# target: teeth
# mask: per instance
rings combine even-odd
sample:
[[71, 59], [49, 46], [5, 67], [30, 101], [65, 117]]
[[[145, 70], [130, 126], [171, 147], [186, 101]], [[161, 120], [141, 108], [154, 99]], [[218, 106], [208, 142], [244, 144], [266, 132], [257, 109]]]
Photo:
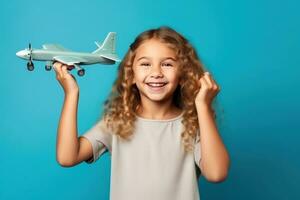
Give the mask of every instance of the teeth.
[[165, 83], [146, 83], [150, 86], [155, 87], [161, 87], [165, 85]]

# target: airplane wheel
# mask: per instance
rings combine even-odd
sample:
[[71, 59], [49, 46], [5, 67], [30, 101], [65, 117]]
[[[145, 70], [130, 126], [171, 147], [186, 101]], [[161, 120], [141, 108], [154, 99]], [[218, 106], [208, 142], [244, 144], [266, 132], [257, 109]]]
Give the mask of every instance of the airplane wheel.
[[28, 62], [27, 64], [27, 68], [29, 71], [33, 71], [34, 69], [34, 64], [32, 62]]
[[50, 65], [45, 65], [45, 69], [48, 71], [50, 71], [52, 68], [52, 66]]
[[79, 76], [83, 76], [85, 74], [85, 70], [83, 69], [81, 69], [77, 72]]

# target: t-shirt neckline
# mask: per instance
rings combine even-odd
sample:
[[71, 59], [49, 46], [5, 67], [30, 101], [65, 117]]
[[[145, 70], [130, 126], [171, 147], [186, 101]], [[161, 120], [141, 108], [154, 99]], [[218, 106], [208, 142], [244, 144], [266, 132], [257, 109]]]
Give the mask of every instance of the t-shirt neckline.
[[136, 118], [142, 121], [157, 122], [167, 122], [174, 121], [180, 119], [183, 115], [183, 110], [178, 116], [168, 119], [154, 119], [146, 118], [139, 116], [135, 114]]

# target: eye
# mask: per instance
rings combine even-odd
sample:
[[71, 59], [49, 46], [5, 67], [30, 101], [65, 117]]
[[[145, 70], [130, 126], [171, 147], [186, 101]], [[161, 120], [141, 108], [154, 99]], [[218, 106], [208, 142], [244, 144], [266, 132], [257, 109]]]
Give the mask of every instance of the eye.
[[161, 64], [164, 66], [168, 66], [169, 67], [174, 66], [170, 63], [165, 63]]
[[139, 65], [144, 66], [150, 66], [150, 64], [148, 63], [142, 63]]

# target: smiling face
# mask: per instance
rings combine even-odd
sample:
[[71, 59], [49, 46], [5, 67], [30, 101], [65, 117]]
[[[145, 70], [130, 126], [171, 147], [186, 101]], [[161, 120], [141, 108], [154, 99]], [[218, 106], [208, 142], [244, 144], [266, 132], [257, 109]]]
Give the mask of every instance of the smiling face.
[[133, 62], [133, 72], [134, 74], [133, 83], [135, 83], [140, 92], [141, 100], [159, 101], [163, 101], [170, 100], [179, 83], [179, 65], [174, 50], [169, 47], [164, 43], [156, 39], [145, 40], [136, 50], [136, 55]]

